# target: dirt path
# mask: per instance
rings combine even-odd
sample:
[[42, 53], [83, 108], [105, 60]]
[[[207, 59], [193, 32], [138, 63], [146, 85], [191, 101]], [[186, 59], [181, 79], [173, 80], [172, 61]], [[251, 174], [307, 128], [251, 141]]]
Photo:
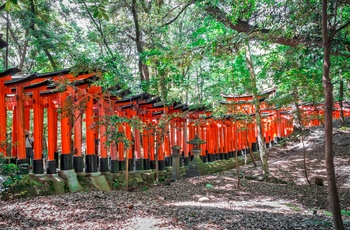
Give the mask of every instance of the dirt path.
[[[4, 202], [0, 201], [0, 229], [133, 229], [264, 229], [332, 229], [332, 221], [329, 211], [329, 205], [326, 186], [308, 186], [305, 179], [303, 164], [303, 154], [300, 141], [286, 142], [283, 148], [277, 147], [269, 149], [269, 158], [271, 174], [274, 179], [269, 183], [258, 181], [260, 169], [250, 165], [245, 168], [245, 177], [250, 179], [242, 179], [240, 188], [238, 190], [235, 170], [223, 172], [219, 174], [179, 180], [169, 185], [156, 185], [149, 187], [144, 187], [132, 192], [119, 191], [105, 192], [95, 191], [66, 194], [58, 196], [36, 197]], [[350, 131], [337, 129], [334, 133], [335, 153], [335, 162], [342, 209], [349, 215], [350, 207]], [[316, 176], [326, 179], [323, 153], [323, 136], [321, 128], [312, 128], [306, 142], [308, 161], [308, 173], [312, 183]], [[350, 218], [344, 215], [344, 221], [347, 229], [350, 229]]]

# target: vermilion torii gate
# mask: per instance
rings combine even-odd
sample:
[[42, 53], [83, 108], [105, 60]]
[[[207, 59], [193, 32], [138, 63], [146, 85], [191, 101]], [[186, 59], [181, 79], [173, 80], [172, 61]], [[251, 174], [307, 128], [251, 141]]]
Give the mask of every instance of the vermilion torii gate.
[[[225, 95], [226, 101], [221, 103], [228, 106], [229, 113], [222, 117], [213, 117], [211, 111], [206, 111], [204, 107], [190, 109], [186, 104], [176, 103], [166, 105], [158, 98], [146, 93], [129, 96], [132, 92], [115, 87], [113, 95], [108, 90], [94, 84], [98, 78], [95, 73], [82, 73], [75, 76], [71, 74], [69, 69], [41, 74], [33, 74], [26, 77], [17, 78], [16, 74], [21, 70], [14, 68], [0, 73], [0, 151], [14, 162], [22, 165], [30, 162], [26, 159], [25, 130], [33, 126], [34, 147], [33, 174], [55, 174], [58, 170], [72, 170], [89, 173], [100, 172], [114, 172], [125, 171], [127, 163], [129, 170], [146, 170], [155, 169], [157, 160], [159, 170], [163, 170], [172, 164], [170, 155], [172, 146], [178, 146], [182, 153], [183, 165], [189, 165], [192, 148], [186, 143], [197, 135], [206, 142], [200, 154], [202, 161], [210, 162], [232, 158], [235, 152], [246, 153], [251, 149], [257, 150], [255, 121], [251, 95]], [[275, 91], [269, 91], [261, 94], [264, 138], [268, 146], [280, 138], [286, 137], [292, 133], [293, 129], [291, 112], [289, 108], [283, 109], [270, 108], [264, 99]], [[304, 117], [309, 117], [313, 113], [313, 119], [306, 119], [304, 125], [317, 125], [317, 116], [321, 116], [323, 111], [312, 106], [303, 105]], [[131, 145], [127, 148], [125, 143], [111, 138], [112, 132], [120, 132]], [[126, 119], [117, 124], [109, 122], [107, 118], [112, 116], [122, 117]], [[44, 169], [43, 150], [43, 142], [47, 143], [47, 150], [46, 169]], [[11, 138], [6, 134], [8, 122], [12, 125], [12, 131]], [[142, 123], [142, 127], [132, 125], [133, 118]], [[334, 118], [339, 117], [339, 112], [335, 107]], [[345, 115], [349, 115], [349, 109], [344, 109]], [[22, 173], [29, 173], [28, 167]], [[5, 151], [11, 147], [11, 152]]]

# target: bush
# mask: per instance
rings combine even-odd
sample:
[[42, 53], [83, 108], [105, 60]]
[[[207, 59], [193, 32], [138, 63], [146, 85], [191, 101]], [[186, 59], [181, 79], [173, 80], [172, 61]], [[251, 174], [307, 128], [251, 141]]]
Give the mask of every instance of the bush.
[[0, 156], [0, 187], [1, 199], [10, 199], [14, 196], [10, 194], [12, 193], [11, 192], [14, 188], [19, 187], [23, 184], [23, 180], [22, 175], [19, 174], [21, 167], [25, 166], [18, 165], [14, 164], [10, 164], [6, 163], [6, 159], [1, 154]]

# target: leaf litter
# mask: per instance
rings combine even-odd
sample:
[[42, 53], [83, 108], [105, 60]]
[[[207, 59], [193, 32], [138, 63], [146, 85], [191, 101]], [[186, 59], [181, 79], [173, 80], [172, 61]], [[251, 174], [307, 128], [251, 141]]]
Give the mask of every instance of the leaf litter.
[[[322, 127], [314, 127], [309, 130], [309, 135], [305, 138], [307, 150], [307, 164], [310, 181], [314, 181], [315, 177], [320, 177], [324, 180], [325, 186], [307, 185], [303, 169], [303, 152], [298, 141], [288, 141], [282, 146], [276, 146], [269, 149], [269, 162], [271, 177], [269, 182], [260, 181], [260, 168], [249, 165], [245, 167], [240, 167], [241, 175], [241, 184], [238, 190], [235, 169], [212, 175], [181, 179], [166, 185], [159, 183], [145, 190], [137, 189], [133, 191], [115, 190], [110, 192], [96, 191], [73, 193], [68, 193], [61, 195], [25, 198], [7, 201], [0, 201], [0, 229], [141, 229], [239, 229], [333, 229], [327, 192], [326, 171], [324, 161], [324, 144]], [[350, 209], [350, 155], [349, 151], [350, 143], [350, 132], [335, 127], [334, 141], [335, 161], [340, 200], [343, 213], [347, 213]], [[350, 228], [350, 219], [348, 215], [343, 215], [346, 230]]]

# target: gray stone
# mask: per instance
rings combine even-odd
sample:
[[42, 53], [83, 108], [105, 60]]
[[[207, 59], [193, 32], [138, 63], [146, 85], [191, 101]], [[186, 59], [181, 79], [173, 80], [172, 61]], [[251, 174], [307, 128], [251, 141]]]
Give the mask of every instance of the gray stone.
[[198, 199], [198, 202], [208, 202], [211, 200], [207, 197], [202, 197]]
[[70, 192], [74, 192], [81, 191], [82, 189], [81, 185], [79, 183], [77, 178], [77, 174], [76, 174], [74, 169], [70, 170], [60, 170], [58, 173], [60, 177], [66, 180], [67, 184], [67, 186]]

